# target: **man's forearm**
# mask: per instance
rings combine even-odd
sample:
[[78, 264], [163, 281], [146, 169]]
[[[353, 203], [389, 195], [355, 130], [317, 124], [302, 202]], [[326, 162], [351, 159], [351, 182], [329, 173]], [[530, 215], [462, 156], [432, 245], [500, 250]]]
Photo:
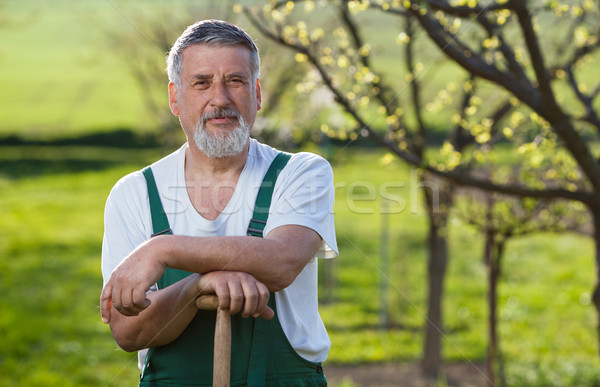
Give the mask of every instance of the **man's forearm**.
[[167, 267], [203, 274], [208, 272], [219, 273], [239, 272], [248, 274], [270, 291], [279, 291], [290, 285], [314, 255], [321, 244], [320, 236], [312, 229], [301, 226], [288, 225], [279, 227], [271, 231], [266, 238], [246, 237], [208, 237], [160, 236], [145, 242], [129, 254], [113, 271], [101, 294], [101, 310], [104, 323], [111, 323], [111, 302], [120, 313], [130, 316], [134, 316], [148, 308], [146, 292], [160, 277]]
[[197, 293], [197, 288], [194, 283], [198, 279], [198, 275], [192, 275], [166, 288], [147, 295], [151, 302], [150, 306], [136, 316], [125, 316], [116, 312], [112, 314], [113, 318], [109, 326], [118, 345], [126, 351], [133, 351], [170, 343], [180, 335], [194, 317], [197, 311], [195, 300]]
[[267, 238], [262, 238], [243, 236], [208, 237], [164, 236], [154, 238], [155, 246], [160, 253], [159, 257], [166, 266], [191, 272], [202, 273], [221, 270], [247, 272], [263, 283], [272, 291], [277, 291], [289, 286], [311, 258], [313, 257], [321, 242], [319, 235], [312, 230], [301, 226], [283, 226], [272, 231]]

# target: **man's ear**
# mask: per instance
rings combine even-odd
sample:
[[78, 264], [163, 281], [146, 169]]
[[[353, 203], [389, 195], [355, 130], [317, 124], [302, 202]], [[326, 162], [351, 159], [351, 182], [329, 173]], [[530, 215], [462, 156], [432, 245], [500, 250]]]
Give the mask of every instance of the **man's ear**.
[[179, 116], [179, 113], [177, 101], [177, 94], [178, 92], [177, 87], [173, 82], [169, 82], [168, 88], [169, 100], [170, 109], [172, 113], [176, 116]]
[[256, 80], [257, 106], [257, 111], [261, 110], [262, 99], [261, 96], [261, 89], [260, 84], [258, 79]]

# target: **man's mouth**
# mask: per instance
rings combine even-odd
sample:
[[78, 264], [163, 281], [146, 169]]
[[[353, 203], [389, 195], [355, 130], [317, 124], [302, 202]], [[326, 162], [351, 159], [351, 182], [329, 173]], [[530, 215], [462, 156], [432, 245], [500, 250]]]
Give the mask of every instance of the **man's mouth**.
[[232, 122], [233, 120], [237, 120], [237, 117], [221, 116], [220, 117], [216, 117], [208, 119], [207, 122], [209, 121], [216, 124], [224, 124]]
[[239, 120], [239, 113], [231, 109], [221, 109], [206, 113], [203, 117], [203, 123], [210, 122], [216, 124], [227, 124]]

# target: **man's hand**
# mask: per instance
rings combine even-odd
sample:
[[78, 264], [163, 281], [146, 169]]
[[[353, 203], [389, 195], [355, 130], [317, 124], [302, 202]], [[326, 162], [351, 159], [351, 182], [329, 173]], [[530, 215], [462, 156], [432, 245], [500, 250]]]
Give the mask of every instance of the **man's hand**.
[[135, 316], [150, 305], [150, 300], [146, 298], [146, 293], [152, 285], [156, 283], [165, 271], [166, 265], [158, 259], [159, 253], [151, 247], [152, 239], [140, 246], [129, 254], [113, 271], [101, 294], [101, 312], [103, 323], [109, 323], [111, 319], [111, 305], [122, 314], [128, 316]]
[[240, 272], [224, 271], [215, 271], [201, 275], [196, 284], [199, 295], [210, 294], [217, 294], [219, 301], [219, 308], [224, 309], [229, 309], [230, 314], [236, 314], [241, 312], [243, 317], [260, 317], [266, 319], [270, 319], [274, 317], [274, 312], [271, 308], [267, 306], [270, 294], [268, 288], [262, 283], [256, 280], [252, 275]]

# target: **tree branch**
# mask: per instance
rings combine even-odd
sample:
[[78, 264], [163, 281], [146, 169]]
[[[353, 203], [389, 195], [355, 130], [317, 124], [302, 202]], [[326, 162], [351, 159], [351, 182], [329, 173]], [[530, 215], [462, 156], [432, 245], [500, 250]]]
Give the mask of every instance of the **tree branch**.
[[541, 50], [526, 3], [519, 0], [511, 0], [519, 21], [538, 81], [541, 96], [544, 106], [541, 116], [545, 118], [553, 127], [556, 132], [565, 144], [565, 146], [577, 161], [583, 172], [589, 180], [593, 187], [598, 199], [600, 199], [600, 167], [591, 153], [585, 142], [574, 128], [569, 118], [562, 110], [554, 97], [554, 93], [551, 87], [549, 74], [545, 66], [543, 56]]
[[498, 184], [491, 181], [479, 178], [462, 170], [443, 171], [424, 163], [423, 158], [413, 153], [400, 149], [397, 144], [387, 139], [376, 131], [362, 118], [351, 104], [335, 86], [330, 76], [309, 49], [299, 44], [293, 44], [286, 41], [265, 27], [263, 22], [247, 8], [244, 8], [244, 12], [254, 27], [266, 37], [271, 40], [305, 55], [319, 73], [325, 85], [334, 94], [336, 101], [346, 112], [350, 114], [360, 127], [368, 131], [370, 137], [380, 145], [410, 164], [460, 185], [464, 185], [491, 191], [523, 197], [546, 198], [562, 198], [580, 201], [591, 205], [594, 201], [594, 195], [584, 191], [571, 191], [563, 189], [553, 189], [537, 190], [518, 185], [506, 184]]
[[427, 141], [427, 129], [423, 117], [421, 102], [421, 87], [420, 82], [415, 75], [414, 52], [414, 40], [415, 31], [412, 22], [412, 17], [408, 14], [405, 18], [405, 25], [407, 34], [410, 38], [405, 47], [405, 62], [408, 73], [413, 74], [410, 85], [413, 107], [418, 126], [418, 136], [414, 142], [414, 151], [419, 157], [423, 157], [425, 148]]
[[432, 10], [439, 10], [449, 15], [462, 18], [468, 18], [481, 15], [485, 13], [506, 9], [507, 9], [507, 4], [501, 4], [491, 3], [486, 6], [481, 6], [477, 5], [473, 7], [467, 6], [452, 6], [445, 0], [422, 0], [418, 2], [427, 4]]
[[517, 61], [513, 50], [505, 40], [503, 35], [497, 24], [491, 22], [483, 15], [478, 15], [477, 20], [488, 33], [490, 37], [496, 36], [499, 41], [499, 48], [507, 62], [509, 71], [529, 85], [529, 87], [533, 88], [521, 65]]
[[539, 92], [527, 82], [513, 76], [508, 73], [504, 73], [493, 66], [488, 64], [480, 57], [476, 55], [471, 51], [460, 50], [456, 45], [457, 39], [453, 37], [451, 41], [446, 38], [447, 33], [443, 29], [441, 25], [426, 13], [422, 14], [418, 8], [412, 7], [411, 11], [420, 23], [434, 43], [451, 59], [457, 63], [473, 75], [489, 80], [505, 88], [512, 93], [519, 99], [524, 102], [540, 115], [544, 111], [544, 106], [539, 97]]
[[391, 142], [387, 140], [373, 129], [358, 113], [356, 109], [352, 107], [350, 102], [334, 84], [332, 79], [319, 62], [317, 58], [305, 47], [298, 44], [294, 44], [287, 42], [278, 35], [267, 29], [250, 10], [244, 7], [244, 12], [254, 27], [261, 32], [264, 36], [273, 41], [284, 46], [292, 49], [299, 53], [304, 54], [319, 73], [324, 83], [327, 87], [334, 95], [336, 102], [340, 105], [351, 115], [361, 128], [366, 129], [373, 138], [379, 143], [387, 148], [393, 146]]
[[599, 132], [600, 130], [600, 118], [595, 110], [593, 106], [594, 97], [598, 94], [598, 90], [600, 90], [600, 84], [598, 87], [591, 95], [587, 95], [583, 93], [580, 89], [571, 66], [567, 66], [566, 72], [568, 76], [569, 82], [573, 91], [579, 100], [583, 105], [585, 109], [586, 114], [583, 116], [583, 120], [587, 122], [596, 127]]
[[[473, 135], [465, 129], [461, 122], [465, 119], [466, 114], [466, 110], [469, 106], [471, 99], [474, 94], [475, 88], [474, 86], [464, 91], [463, 95], [459, 110], [460, 110], [460, 121], [456, 124], [454, 129], [450, 137], [450, 142], [455, 150], [461, 153], [465, 147], [472, 143], [473, 143], [474, 139]], [[475, 78], [470, 74], [468, 82], [474, 82]]]
[[459, 185], [469, 186], [481, 189], [520, 197], [543, 198], [551, 199], [560, 198], [579, 201], [588, 204], [594, 203], [594, 194], [584, 191], [571, 191], [563, 189], [551, 189], [537, 190], [517, 185], [507, 184], [498, 184], [491, 181], [482, 179], [475, 177], [470, 174], [465, 174], [461, 171], [440, 171], [433, 167], [429, 166], [424, 168], [428, 171], [445, 178], [449, 179]]
[[[354, 46], [359, 54], [362, 65], [368, 69], [379, 77], [379, 81], [377, 85], [381, 91], [374, 96], [386, 110], [386, 114], [390, 116], [394, 114], [399, 105], [398, 101], [399, 96], [394, 94], [383, 80], [382, 75], [377, 73], [372, 69], [370, 61], [370, 54], [366, 55], [362, 55], [360, 51], [365, 46], [356, 24], [352, 19], [347, 6], [347, 0], [345, 0], [338, 6], [341, 18], [352, 38]], [[403, 120], [399, 116], [399, 126], [406, 129], [406, 125]], [[394, 95], [393, 97], [388, 100], [385, 96]]]

